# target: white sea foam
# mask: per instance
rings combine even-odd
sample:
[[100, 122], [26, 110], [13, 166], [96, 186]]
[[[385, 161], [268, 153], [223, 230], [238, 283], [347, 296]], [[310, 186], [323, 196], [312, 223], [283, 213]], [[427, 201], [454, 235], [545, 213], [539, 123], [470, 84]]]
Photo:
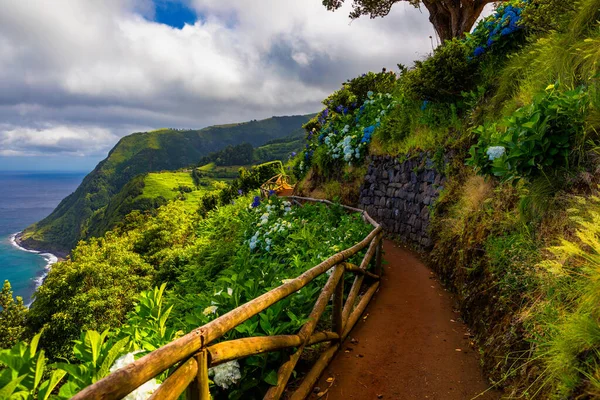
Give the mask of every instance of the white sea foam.
[[40, 253], [39, 251], [31, 250], [24, 248], [17, 243], [16, 237], [22, 232], [17, 232], [17, 233], [10, 235], [9, 239], [11, 244], [15, 247], [22, 251], [28, 252], [37, 254]]
[[[26, 249], [19, 245], [16, 238], [22, 232], [17, 232], [17, 233], [10, 235], [9, 239], [11, 244], [15, 247], [22, 251], [31, 253], [38, 254], [46, 260], [46, 264], [44, 270], [40, 276], [34, 278], [35, 286], [36, 290], [41, 286], [45, 279], [51, 269], [51, 266], [57, 262], [58, 262], [58, 257], [53, 254], [49, 253], [42, 253], [38, 251]], [[26, 305], [29, 306], [31, 303]]]

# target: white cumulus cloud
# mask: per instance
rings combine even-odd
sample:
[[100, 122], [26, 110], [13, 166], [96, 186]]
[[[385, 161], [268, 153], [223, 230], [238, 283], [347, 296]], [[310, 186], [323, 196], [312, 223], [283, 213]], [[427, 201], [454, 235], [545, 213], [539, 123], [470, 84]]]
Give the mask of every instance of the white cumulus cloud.
[[213, 124], [319, 111], [321, 100], [347, 79], [369, 70], [394, 69], [397, 63], [408, 64], [432, 50], [429, 35], [433, 34], [427, 15], [405, 4], [398, 3], [387, 18], [374, 20], [362, 19], [350, 23], [347, 7], [335, 13], [327, 12], [319, 0], [182, 0], [198, 13], [198, 22], [178, 29], [151, 21], [154, 6], [150, 0], [114, 0], [92, 1], [68, 0], [0, 0], [0, 124], [0, 157], [61, 152], [80, 155], [105, 154], [119, 138], [134, 128], [145, 129], [164, 127], [199, 128]]

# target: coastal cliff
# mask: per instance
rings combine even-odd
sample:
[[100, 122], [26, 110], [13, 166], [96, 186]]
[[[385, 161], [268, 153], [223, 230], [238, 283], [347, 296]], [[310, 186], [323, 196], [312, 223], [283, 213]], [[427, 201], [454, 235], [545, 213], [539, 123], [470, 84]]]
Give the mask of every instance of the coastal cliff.
[[311, 116], [297, 116], [274, 117], [265, 120], [209, 127], [199, 130], [185, 130], [163, 129], [150, 132], [140, 132], [124, 137], [83, 181], [76, 191], [64, 199], [49, 216], [27, 228], [19, 236], [19, 242], [22, 247], [64, 256], [81, 240], [104, 233], [95, 230], [92, 221], [102, 220], [102, 214], [110, 201], [135, 176], [152, 171], [175, 170], [197, 164], [202, 157], [231, 145], [246, 143], [256, 146], [287, 137], [302, 135], [301, 127]]

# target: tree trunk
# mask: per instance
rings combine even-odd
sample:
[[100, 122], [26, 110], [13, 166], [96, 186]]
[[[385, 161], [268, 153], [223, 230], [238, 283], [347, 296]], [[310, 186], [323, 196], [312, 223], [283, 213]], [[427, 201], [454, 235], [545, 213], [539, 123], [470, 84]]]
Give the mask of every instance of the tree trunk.
[[423, 3], [430, 13], [429, 19], [433, 26], [442, 43], [447, 40], [463, 37], [470, 31], [477, 19], [481, 14], [486, 4], [492, 2], [489, 0], [423, 0]]

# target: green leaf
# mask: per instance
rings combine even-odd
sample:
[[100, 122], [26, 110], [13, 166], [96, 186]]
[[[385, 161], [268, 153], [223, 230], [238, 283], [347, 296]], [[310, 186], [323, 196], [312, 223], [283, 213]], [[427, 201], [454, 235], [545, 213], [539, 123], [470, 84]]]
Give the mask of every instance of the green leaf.
[[44, 370], [44, 369], [46, 362], [44, 351], [45, 350], [41, 350], [38, 356], [35, 369], [34, 382], [33, 390], [35, 390], [38, 386], [43, 376]]
[[108, 375], [110, 368], [114, 363], [118, 357], [122, 354], [124, 349], [128, 343], [130, 339], [129, 337], [126, 337], [115, 343], [112, 347], [108, 352], [101, 365], [96, 375], [96, 379], [100, 379]]
[[59, 391], [59, 396], [62, 398], [68, 399], [72, 397], [76, 394], [83, 388], [76, 384], [76, 382], [69, 380], [68, 382], [61, 386], [61, 387]]
[[70, 375], [69, 381], [76, 380], [82, 384], [91, 383], [91, 380], [89, 376], [89, 370], [85, 368], [85, 366], [80, 364], [78, 365], [74, 364], [62, 363], [56, 363], [55, 366], [59, 369], [64, 371]]
[[36, 353], [40, 338], [41, 338], [41, 332], [33, 337], [30, 343], [30, 350], [31, 356], [32, 358], [35, 354]]
[[0, 399], [7, 399], [11, 397], [15, 392], [15, 391], [20, 384], [26, 377], [26, 375], [22, 375], [15, 379], [14, 379], [2, 388], [0, 390]]
[[277, 384], [277, 371], [275, 370], [270, 370], [270, 372], [264, 377], [264, 381], [270, 385], [272, 386], [276, 386]]
[[173, 305], [171, 305], [167, 310], [160, 318], [159, 322], [159, 326], [161, 330], [161, 337], [164, 337], [164, 328], [166, 324], [166, 321], [170, 314], [173, 308]]
[[47, 400], [50, 396], [52, 392], [66, 374], [66, 371], [62, 370], [56, 370], [52, 372], [49, 380], [44, 381], [41, 385], [38, 394], [38, 400]]

